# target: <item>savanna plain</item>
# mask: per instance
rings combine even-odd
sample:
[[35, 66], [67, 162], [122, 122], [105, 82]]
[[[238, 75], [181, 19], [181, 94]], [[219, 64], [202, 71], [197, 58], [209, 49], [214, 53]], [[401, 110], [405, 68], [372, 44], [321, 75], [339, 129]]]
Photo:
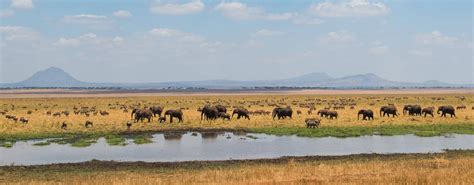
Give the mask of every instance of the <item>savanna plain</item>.
[[[422, 137], [439, 136], [453, 133], [462, 134], [474, 134], [474, 103], [473, 94], [467, 91], [455, 93], [404, 93], [313, 94], [309, 93], [301, 94], [282, 93], [278, 94], [215, 94], [156, 96], [77, 97], [73, 96], [65, 97], [38, 96], [30, 97], [9, 97], [0, 99], [0, 145], [7, 148], [22, 140], [55, 138], [41, 144], [46, 145], [54, 142], [67, 143], [77, 147], [87, 147], [100, 137], [105, 137], [110, 145], [123, 145], [124, 138], [132, 138], [136, 144], [147, 144], [151, 133], [161, 132], [194, 131], [225, 131], [263, 133], [278, 135], [295, 135], [305, 137], [356, 137], [366, 135], [395, 135], [412, 134]], [[179, 183], [185, 184], [204, 183], [228, 183], [232, 184], [253, 183], [271, 184], [276, 183], [301, 184], [328, 183], [377, 183], [472, 184], [474, 173], [474, 151], [450, 151], [439, 154], [402, 154], [380, 155], [374, 154], [331, 157], [302, 157], [261, 160], [165, 163], [127, 163], [94, 161], [76, 164], [46, 165], [24, 167], [14, 166], [0, 166], [0, 183], [34, 183], [38, 184], [51, 182], [94, 183], [107, 184], [120, 182], [128, 184]], [[163, 107], [162, 118], [167, 110], [181, 110], [184, 119], [181, 123], [175, 118], [171, 124], [169, 116], [164, 122], [158, 122], [160, 115], [153, 117], [149, 123], [147, 119], [133, 120], [133, 109], [147, 110], [151, 107]], [[231, 116], [234, 109], [248, 109], [249, 119], [238, 119], [236, 114], [230, 120], [219, 118], [213, 120], [203, 119], [200, 110], [206, 105], [214, 106], [223, 105]], [[410, 115], [403, 111], [404, 105], [418, 105], [423, 108], [434, 107], [434, 115]], [[291, 107], [293, 113], [291, 118], [278, 119], [273, 117], [274, 107]], [[380, 115], [380, 107], [388, 105], [396, 106], [398, 113], [393, 117]], [[455, 118], [448, 115], [444, 117], [437, 113], [439, 106], [452, 106], [455, 110]], [[357, 115], [360, 109], [368, 109], [374, 111], [374, 119], [364, 120]], [[321, 119], [319, 128], [306, 128], [305, 122], [307, 118]], [[337, 111], [338, 117], [333, 119], [322, 117], [317, 112], [322, 110]], [[92, 123], [86, 126], [86, 122]]]

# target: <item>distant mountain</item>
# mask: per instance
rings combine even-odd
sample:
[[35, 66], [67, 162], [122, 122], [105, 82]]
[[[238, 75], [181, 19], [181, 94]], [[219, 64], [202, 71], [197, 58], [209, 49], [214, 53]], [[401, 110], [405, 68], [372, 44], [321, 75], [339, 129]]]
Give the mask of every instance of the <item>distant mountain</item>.
[[5, 84], [13, 87], [78, 87], [87, 86], [88, 83], [80, 81], [76, 79], [61, 69], [56, 67], [50, 67], [50, 68], [43, 70], [37, 72], [30, 77], [23, 81], [17, 83]]
[[37, 72], [27, 79], [17, 83], [10, 83], [0, 84], [0, 87], [7, 88], [40, 87], [56, 87], [63, 88], [76, 87], [83, 88], [87, 87], [98, 88], [112, 87], [138, 89], [152, 89], [175, 88], [195, 88], [218, 89], [236, 89], [262, 87], [305, 87], [338, 88], [369, 88], [392, 87], [474, 87], [474, 85], [470, 84], [462, 85], [446, 83], [434, 80], [418, 83], [397, 82], [384, 79], [372, 73], [346, 76], [339, 78], [332, 77], [325, 73], [311, 73], [292, 78], [275, 80], [238, 81], [228, 80], [187, 81], [173, 82], [149, 83], [94, 83], [84, 82], [76, 79], [61, 69], [56, 67], [53, 67]]

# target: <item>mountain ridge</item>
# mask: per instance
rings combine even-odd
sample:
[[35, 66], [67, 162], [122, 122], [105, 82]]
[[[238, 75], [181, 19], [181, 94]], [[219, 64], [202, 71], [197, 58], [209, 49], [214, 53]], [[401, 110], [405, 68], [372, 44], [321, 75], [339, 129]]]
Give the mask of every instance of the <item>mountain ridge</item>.
[[214, 80], [192, 81], [163, 82], [151, 83], [100, 83], [86, 82], [78, 80], [63, 70], [57, 67], [51, 67], [44, 70], [40, 70], [21, 82], [0, 84], [0, 87], [5, 88], [52, 87], [67, 88], [80, 87], [78, 88], [95, 87], [110, 87], [150, 89], [159, 89], [172, 87], [177, 88], [196, 88], [219, 89], [235, 89], [261, 87], [306, 87], [339, 88], [368, 88], [391, 87], [474, 87], [472, 84], [464, 85], [446, 83], [435, 80], [431, 80], [419, 83], [407, 82], [398, 82], [384, 79], [373, 73], [350, 75], [337, 78], [331, 76], [323, 72], [314, 72], [286, 79], [270, 80], [239, 81], [233, 80]]

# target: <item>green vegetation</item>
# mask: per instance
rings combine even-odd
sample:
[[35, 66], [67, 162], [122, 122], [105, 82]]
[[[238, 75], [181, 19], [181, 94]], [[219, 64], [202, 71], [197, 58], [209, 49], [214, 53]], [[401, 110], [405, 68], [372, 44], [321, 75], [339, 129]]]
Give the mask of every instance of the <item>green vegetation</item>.
[[110, 135], [106, 135], [105, 138], [108, 144], [112, 146], [121, 145], [119, 146], [124, 146], [126, 145], [126, 141], [125, 138], [120, 135], [116, 135], [108, 134]]
[[474, 124], [460, 123], [462, 124], [437, 124], [415, 125], [385, 125], [369, 127], [365, 126], [355, 126], [341, 127], [331, 126], [312, 129], [293, 127], [284, 127], [262, 128], [253, 128], [247, 130], [250, 132], [271, 134], [274, 135], [296, 135], [302, 137], [355, 137], [367, 135], [382, 135], [386, 136], [397, 135], [412, 134], [425, 137], [436, 136], [453, 133], [454, 134], [474, 134]]
[[152, 139], [151, 141], [152, 136], [147, 134], [139, 134], [141, 135], [136, 135], [133, 137], [135, 145], [136, 144], [143, 144], [152, 143]]

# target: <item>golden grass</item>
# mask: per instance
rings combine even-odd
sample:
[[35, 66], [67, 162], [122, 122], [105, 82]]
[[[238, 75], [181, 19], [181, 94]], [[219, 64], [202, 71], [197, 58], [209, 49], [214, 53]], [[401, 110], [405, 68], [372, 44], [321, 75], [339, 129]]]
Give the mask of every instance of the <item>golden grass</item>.
[[85, 169], [79, 172], [47, 170], [40, 172], [28, 172], [28, 168], [4, 172], [4, 182], [15, 182], [25, 184], [43, 184], [55, 182], [70, 184], [282, 184], [405, 184], [474, 184], [474, 158], [473, 154], [450, 157], [444, 154], [437, 154], [433, 156], [404, 156], [384, 158], [372, 157], [366, 158], [306, 161], [292, 161], [280, 163], [233, 164], [220, 167], [190, 168], [176, 168], [156, 170], [152, 168], [139, 169], [141, 168], [131, 169], [124, 168], [101, 170], [91, 170]]
[[[126, 122], [130, 120], [130, 113], [125, 113], [115, 103], [129, 105], [141, 103], [141, 105], [162, 105], [165, 109], [188, 108], [184, 112], [184, 123], [158, 124], [156, 117], [152, 123], [139, 123], [133, 125], [132, 130], [154, 130], [188, 128], [248, 128], [284, 126], [289, 127], [303, 127], [304, 119], [310, 117], [318, 117], [314, 115], [307, 115], [307, 108], [301, 108], [298, 104], [314, 103], [316, 98], [327, 101], [315, 106], [318, 110], [327, 106], [329, 101], [337, 101], [341, 99], [353, 99], [357, 105], [351, 110], [347, 105], [345, 110], [338, 110], [339, 119], [335, 120], [323, 119], [322, 126], [374, 126], [386, 124], [404, 124], [417, 125], [431, 123], [449, 124], [454, 123], [472, 123], [474, 110], [470, 110], [474, 103], [472, 94], [435, 94], [423, 95], [419, 94], [369, 95], [358, 94], [357, 95], [254, 95], [208, 96], [129, 97], [75, 98], [24, 98], [0, 99], [0, 111], [7, 110], [9, 114], [30, 119], [29, 124], [21, 124], [6, 119], [3, 115], [0, 119], [0, 132], [9, 134], [22, 133], [55, 133], [66, 132], [60, 128], [60, 123], [66, 121], [73, 124], [68, 126], [67, 132], [83, 131], [126, 131]], [[243, 106], [250, 110], [265, 110], [270, 111], [275, 107], [271, 104], [286, 105], [291, 105], [295, 113], [293, 119], [279, 120], [272, 120], [271, 115], [261, 116], [251, 116], [251, 120], [233, 120], [229, 122], [220, 120], [214, 121], [200, 121], [200, 113], [195, 110], [199, 107], [208, 103], [219, 104], [231, 106]], [[436, 114], [434, 118], [428, 117], [419, 117], [401, 116], [394, 118], [380, 118], [378, 114], [379, 107], [394, 102], [400, 112], [404, 104], [419, 104], [423, 107], [431, 106], [450, 105], [456, 106], [461, 104], [466, 105], [468, 109], [456, 111], [457, 118], [441, 118]], [[73, 114], [73, 106], [86, 106], [90, 107], [96, 106], [98, 110], [104, 110], [111, 112], [109, 116], [92, 115], [88, 117]], [[372, 109], [375, 113], [375, 120], [371, 121], [357, 120], [356, 114], [359, 109]], [[56, 112], [66, 110], [71, 112], [70, 116], [55, 117], [46, 115], [47, 111]], [[94, 127], [90, 129], [83, 128], [86, 120], [94, 121]], [[304, 114], [297, 116], [295, 110], [301, 110]], [[28, 110], [34, 111], [31, 115], [26, 114]], [[465, 96], [466, 100], [461, 100], [458, 96]], [[434, 101], [435, 97], [444, 99]], [[376, 105], [369, 106], [370, 102]], [[14, 104], [14, 110], [11, 109]]]

